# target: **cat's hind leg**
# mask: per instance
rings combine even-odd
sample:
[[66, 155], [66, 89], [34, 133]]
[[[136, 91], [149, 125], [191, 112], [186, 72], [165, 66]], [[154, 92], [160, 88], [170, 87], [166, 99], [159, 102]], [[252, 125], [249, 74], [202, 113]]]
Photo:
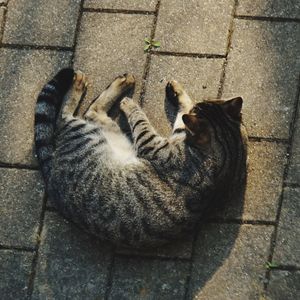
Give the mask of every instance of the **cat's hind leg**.
[[183, 88], [181, 84], [174, 80], [173, 80], [169, 82], [168, 83], [166, 87], [166, 96], [167, 98], [173, 105], [178, 106], [178, 111], [173, 127], [173, 134], [178, 134], [184, 132], [185, 126], [182, 120], [182, 116], [185, 114], [189, 113], [190, 111], [193, 107], [193, 102], [186, 92]]
[[117, 99], [119, 99], [121, 96], [134, 87], [135, 79], [133, 75], [129, 74], [123, 74], [125, 75], [118, 76], [101, 94], [90, 107], [86, 113], [85, 116], [86, 119], [96, 123], [102, 127], [108, 130], [113, 131], [120, 131], [118, 124], [111, 119], [107, 114]]
[[103, 111], [107, 113], [111, 108], [117, 99], [119, 98], [128, 91], [133, 88], [134, 88], [135, 83], [135, 79], [133, 75], [129, 74], [125, 74], [117, 77], [100, 95], [90, 107], [88, 111], [94, 111], [98, 112]]
[[68, 92], [66, 96], [64, 104], [62, 110], [62, 119], [64, 119], [69, 116], [74, 116], [74, 114], [78, 106], [80, 101], [86, 92], [87, 86], [87, 79], [86, 75], [82, 72], [80, 71], [76, 71], [74, 76], [74, 80], [73, 84], [71, 88]]

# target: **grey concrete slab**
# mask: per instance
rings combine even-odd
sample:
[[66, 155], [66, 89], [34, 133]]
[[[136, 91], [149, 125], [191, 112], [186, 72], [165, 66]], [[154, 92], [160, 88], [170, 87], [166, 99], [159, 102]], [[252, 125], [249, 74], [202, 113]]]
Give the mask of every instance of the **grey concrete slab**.
[[130, 258], [124, 257], [117, 257], [115, 261], [112, 285], [111, 291], [109, 299], [159, 299], [179, 299], [183, 299], [185, 290], [185, 286], [189, 270], [189, 263], [180, 261], [164, 261], [153, 259]]
[[131, 0], [86, 0], [84, 4], [85, 9], [86, 8], [94, 8], [99, 9], [97, 8], [106, 9], [117, 9], [136, 10], [154, 11], [157, 3], [157, 0], [141, 0], [137, 1]]
[[22, 170], [14, 169], [8, 169], [0, 168], [0, 216], [0, 243], [9, 246], [24, 247], [35, 247], [37, 239], [37, 234], [42, 206], [43, 193], [44, 187], [39, 174], [37, 171]]
[[232, 39], [231, 51], [229, 55], [223, 96], [228, 97], [234, 93], [244, 97], [244, 118], [249, 130], [249, 134], [253, 136], [257, 136], [283, 138], [288, 138], [290, 124], [296, 98], [298, 82], [298, 72], [300, 65], [299, 55], [300, 53], [300, 24], [291, 22], [288, 23], [278, 22], [239, 20], [236, 19]]
[[22, 50], [0, 49], [0, 137], [1, 141], [0, 148], [0, 161], [7, 163], [27, 164], [36, 165], [36, 162], [33, 157], [33, 138], [34, 110], [37, 96], [44, 84], [61, 68], [69, 65], [71, 53], [37, 50]]
[[248, 299], [259, 299], [259, 296], [263, 290], [263, 282], [265, 273], [265, 269], [264, 265], [268, 257], [270, 241], [273, 228], [272, 226], [260, 226], [228, 224], [209, 224], [200, 230], [196, 245], [191, 277], [189, 296], [188, 299], [198, 299], [223, 300]]
[[0, 291], [1, 299], [9, 300], [22, 299], [27, 299], [28, 285], [30, 275], [33, 256], [33, 253], [29, 253], [9, 250], [0, 250]]
[[126, 255], [133, 255], [157, 257], [168, 258], [177, 258], [190, 259], [192, 254], [193, 234], [190, 234], [183, 238], [166, 245], [151, 249], [143, 249], [139, 250], [122, 248], [117, 249], [117, 253], [120, 253]]
[[197, 1], [167, 0], [162, 0], [160, 6], [156, 31], [155, 35], [155, 39], [161, 41], [161, 50], [165, 51], [180, 52], [226, 54], [227, 38], [233, 5], [233, 1], [229, 0], [221, 0], [217, 2], [213, 0]]
[[4, 27], [4, 16], [6, 11], [6, 7], [4, 6], [0, 6], [0, 43], [2, 40], [3, 33]]
[[80, 0], [54, 0], [50, 1], [44, 0], [33, 1], [23, 0], [10, 0], [8, 6], [7, 20], [3, 40], [4, 43], [22, 44], [49, 45], [56, 46], [73, 46], [75, 30], [79, 13]]
[[292, 272], [287, 271], [273, 270], [271, 272], [270, 279], [267, 291], [267, 295], [266, 300], [294, 300], [299, 298], [300, 290], [300, 271], [296, 271]]
[[237, 9], [237, 15], [256, 16], [278, 17], [295, 18], [300, 18], [300, 4], [298, 0], [240, 0]]
[[187, 57], [158, 56], [153, 55], [151, 61], [148, 80], [147, 80], [145, 97], [143, 103], [143, 108], [150, 120], [158, 131], [160, 134], [167, 136], [171, 133], [171, 126], [170, 121], [173, 121], [176, 113], [172, 105], [165, 101], [165, 88], [168, 81], [175, 79], [183, 85], [186, 91], [195, 102], [201, 101], [204, 99], [216, 99], [218, 90], [222, 67], [224, 60], [220, 59], [191, 58]]
[[223, 210], [217, 213], [223, 217], [229, 219], [235, 218], [239, 219], [250, 220], [275, 221], [277, 212], [278, 204], [281, 196], [283, 180], [284, 168], [286, 160], [286, 145], [269, 142], [250, 142], [248, 149], [248, 174], [247, 183], [244, 200], [242, 199], [232, 199], [225, 206]]
[[33, 299], [103, 299], [104, 297], [109, 265], [111, 260], [109, 248], [103, 243], [99, 243], [93, 238], [62, 218], [55, 213], [50, 212], [46, 214], [42, 235], [36, 274], [34, 285]]
[[295, 129], [292, 146], [291, 151], [291, 156], [290, 163], [288, 171], [287, 181], [288, 183], [299, 184], [300, 182], [300, 115], [298, 112], [297, 121], [296, 119]]
[[273, 260], [277, 263], [285, 265], [296, 265], [300, 268], [300, 250], [299, 246], [300, 236], [300, 218], [299, 220], [300, 212], [300, 188], [285, 188], [283, 201], [279, 224], [277, 237]]
[[80, 32], [78, 42], [78, 46], [76, 49], [75, 66], [88, 74], [91, 85], [88, 92], [87, 98], [91, 99], [97, 94], [101, 93], [111, 82], [116, 77], [121, 74], [128, 73], [133, 73], [137, 79], [135, 97], [138, 98], [141, 86], [143, 74], [143, 69], [146, 59], [146, 55], [143, 50], [144, 44], [144, 38], [150, 35], [153, 20], [153, 16], [145, 15], [141, 15], [98, 13], [84, 13], [82, 19]]

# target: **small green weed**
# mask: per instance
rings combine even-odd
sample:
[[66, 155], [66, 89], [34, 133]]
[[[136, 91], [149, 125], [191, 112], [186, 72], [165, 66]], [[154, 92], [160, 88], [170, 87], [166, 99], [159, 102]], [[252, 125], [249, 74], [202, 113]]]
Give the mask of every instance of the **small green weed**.
[[162, 45], [161, 44], [159, 41], [155, 41], [151, 39], [147, 38], [145, 38], [144, 41], [145, 41], [144, 52], [148, 52], [149, 51], [153, 48], [158, 48]]

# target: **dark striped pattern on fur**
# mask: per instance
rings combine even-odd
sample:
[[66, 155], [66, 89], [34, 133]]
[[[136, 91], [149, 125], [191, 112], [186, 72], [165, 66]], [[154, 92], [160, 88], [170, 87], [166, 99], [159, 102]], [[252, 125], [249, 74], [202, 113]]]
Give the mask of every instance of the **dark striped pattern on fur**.
[[41, 170], [45, 181], [48, 179], [51, 166], [51, 161], [54, 148], [54, 134], [56, 121], [58, 112], [60, 109], [63, 98], [73, 82], [74, 71], [71, 69], [63, 69], [51, 80], [44, 86], [37, 99], [37, 102], [35, 110], [35, 149]]
[[[71, 112], [56, 122], [59, 105], [67, 87], [66, 83], [62, 86], [58, 80], [60, 72], [43, 90], [38, 100], [35, 130], [37, 153], [47, 185], [47, 193], [60, 212], [90, 233], [115, 244], [137, 247], [158, 245], [179, 237], [192, 228], [207, 211], [211, 207], [218, 206], [218, 202], [225, 199], [224, 195], [236, 186], [243, 184], [246, 170], [246, 137], [241, 122], [230, 117], [224, 108], [224, 102], [206, 102], [197, 104], [192, 111], [198, 118], [207, 120], [211, 141], [203, 148], [189, 143], [184, 129], [174, 130], [173, 136], [169, 138], [161, 137], [151, 125], [145, 114], [138, 105], [130, 101], [122, 108], [130, 125], [133, 139], [132, 150], [133, 155], [127, 160], [125, 151], [118, 155], [118, 150], [124, 150], [113, 146], [122, 138], [127, 140], [114, 122], [104, 118], [100, 123], [73, 116]], [[71, 80], [71, 71], [63, 71], [69, 74], [69, 85]], [[111, 91], [111, 85], [107, 90], [108, 95]]]

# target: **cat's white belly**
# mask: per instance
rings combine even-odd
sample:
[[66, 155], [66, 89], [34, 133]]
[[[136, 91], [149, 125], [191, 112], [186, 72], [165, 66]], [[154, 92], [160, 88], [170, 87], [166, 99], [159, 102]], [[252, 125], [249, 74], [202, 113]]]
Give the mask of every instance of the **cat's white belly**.
[[113, 132], [109, 131], [102, 131], [105, 136], [107, 140], [107, 142], [111, 150], [112, 158], [116, 161], [124, 164], [133, 163], [138, 163], [139, 161], [134, 150], [130, 141], [125, 136], [118, 133]]

